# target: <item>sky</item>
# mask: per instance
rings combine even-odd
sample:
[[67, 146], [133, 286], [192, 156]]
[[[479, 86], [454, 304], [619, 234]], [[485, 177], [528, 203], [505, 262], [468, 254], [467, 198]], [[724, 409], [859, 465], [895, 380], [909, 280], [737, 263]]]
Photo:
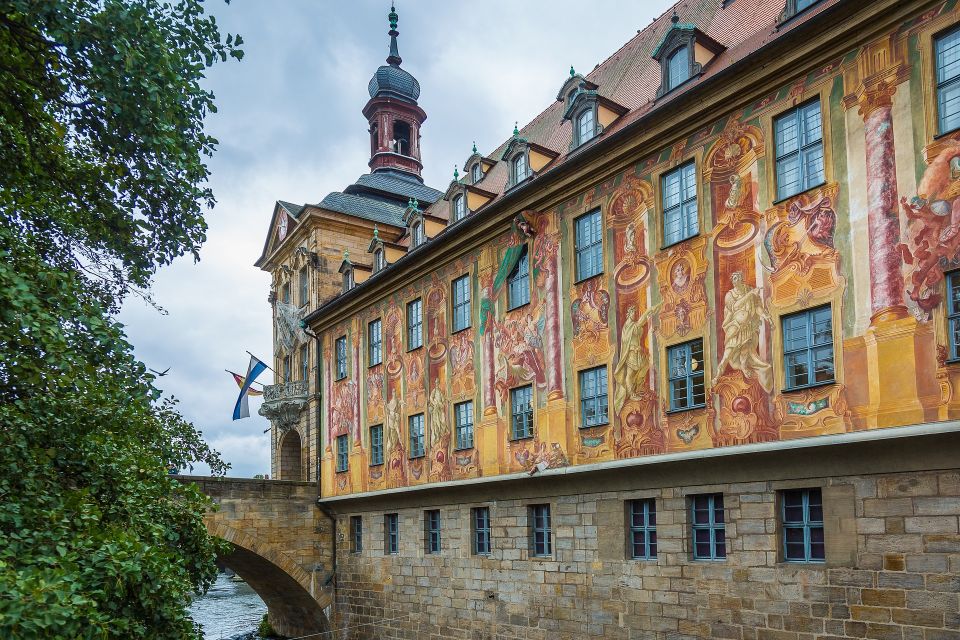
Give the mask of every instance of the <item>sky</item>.
[[[271, 308], [267, 301], [271, 277], [252, 265], [261, 253], [275, 200], [317, 204], [330, 191], [339, 191], [368, 171], [369, 149], [367, 125], [360, 111], [368, 99], [368, 80], [388, 54], [387, 0], [234, 0], [229, 4], [208, 0], [207, 9], [216, 16], [222, 32], [243, 36], [244, 60], [218, 64], [208, 71], [205, 85], [214, 92], [219, 111], [207, 120], [208, 131], [221, 142], [209, 165], [217, 205], [207, 213], [208, 233], [199, 264], [186, 257], [161, 270], [154, 281], [153, 298], [167, 312], [163, 315], [137, 298], [129, 298], [120, 315], [138, 357], [154, 370], [171, 370], [156, 382], [164, 392], [180, 400], [180, 410], [232, 466], [227, 475], [241, 477], [270, 473], [268, 421], [257, 414], [261, 399], [250, 398], [251, 418], [230, 420], [238, 389], [225, 369], [245, 373], [250, 351], [268, 363], [272, 360]], [[572, 67], [585, 75], [673, 4], [665, 0], [482, 0], [474, 3], [443, 0], [400, 0], [398, 4], [401, 64], [421, 83], [420, 105], [429, 115], [421, 131], [425, 183], [444, 190], [476, 142], [481, 153], [488, 153], [511, 135], [515, 120], [522, 126], [551, 104]], [[259, 380], [272, 383], [269, 370]], [[192, 472], [206, 475], [204, 465]]]

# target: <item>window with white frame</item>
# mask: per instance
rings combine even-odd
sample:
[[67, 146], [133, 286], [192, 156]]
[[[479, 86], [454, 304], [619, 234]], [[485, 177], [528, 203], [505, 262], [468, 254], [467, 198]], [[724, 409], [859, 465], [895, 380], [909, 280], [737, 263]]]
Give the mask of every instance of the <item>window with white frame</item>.
[[470, 309], [471, 305], [470, 278], [468, 273], [452, 281], [452, 327], [453, 333], [471, 327]]
[[646, 499], [632, 500], [628, 502], [630, 558], [650, 560], [657, 558], [656, 507], [654, 498]]
[[412, 350], [421, 347], [423, 343], [423, 329], [422, 306], [422, 300], [419, 298], [408, 303], [406, 316], [407, 326], [407, 349]]
[[523, 387], [512, 389], [510, 393], [511, 399], [511, 435], [513, 439], [519, 439], [528, 438], [533, 436], [533, 419], [532, 386], [528, 385]]
[[574, 220], [575, 237], [576, 279], [580, 281], [594, 276], [603, 272], [603, 263], [602, 220], [600, 208], [578, 217]]
[[674, 51], [668, 58], [667, 63], [667, 91], [672, 90], [687, 81], [690, 77], [690, 54], [687, 46], [681, 46]]
[[529, 509], [530, 527], [530, 549], [532, 557], [546, 557], [552, 555], [552, 531], [550, 505], [548, 504], [531, 505]]
[[697, 198], [696, 167], [695, 162], [692, 160], [663, 175], [661, 179], [662, 191], [663, 225], [664, 245], [669, 246], [695, 236], [699, 233], [699, 222]]
[[422, 457], [425, 455], [424, 414], [418, 414], [408, 417], [409, 437], [409, 444], [410, 448], [409, 455], [411, 459]]
[[781, 500], [781, 524], [784, 560], [788, 562], [825, 562], [825, 546], [822, 492], [820, 488], [809, 488], [782, 491], [780, 496]]
[[784, 316], [782, 320], [784, 359], [787, 389], [795, 389], [834, 382], [835, 376], [832, 331], [832, 308], [828, 305]]
[[466, 216], [465, 199], [463, 195], [456, 195], [453, 200], [453, 222], [460, 220]]
[[516, 184], [524, 180], [528, 177], [529, 173], [528, 165], [526, 155], [525, 153], [520, 153], [513, 158], [512, 163], [514, 182]]
[[593, 108], [588, 108], [578, 116], [576, 129], [577, 133], [577, 144], [581, 145], [593, 138], [596, 133], [596, 124], [594, 110]]
[[382, 322], [380, 317], [368, 323], [368, 366], [374, 366], [382, 363]]
[[457, 450], [470, 449], [474, 447], [474, 426], [473, 401], [466, 401], [454, 404], [455, 434], [455, 446]]
[[591, 427], [608, 423], [608, 394], [607, 371], [606, 365], [579, 372], [581, 417], [581, 427]]
[[774, 127], [776, 166], [776, 188], [777, 200], [782, 200], [824, 183], [825, 179], [821, 106], [818, 98], [790, 110], [774, 119]]
[[693, 559], [698, 560], [722, 560], [726, 558], [725, 522], [723, 494], [710, 494], [696, 495], [691, 498], [692, 529], [693, 537]]
[[940, 134], [946, 133], [960, 127], [960, 26], [937, 37], [935, 41], [936, 87], [938, 119], [938, 130]]

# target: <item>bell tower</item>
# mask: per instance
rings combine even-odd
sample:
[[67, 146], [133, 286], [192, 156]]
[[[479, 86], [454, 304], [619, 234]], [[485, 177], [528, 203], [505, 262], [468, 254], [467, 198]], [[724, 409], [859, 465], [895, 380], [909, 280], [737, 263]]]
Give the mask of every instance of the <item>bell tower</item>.
[[420, 149], [420, 128], [427, 115], [417, 104], [420, 93], [420, 83], [408, 72], [400, 67], [402, 60], [399, 54], [397, 40], [398, 15], [392, 5], [389, 20], [390, 51], [385, 65], [379, 67], [369, 82], [368, 88], [370, 99], [362, 111], [369, 124], [371, 155], [369, 166], [373, 172], [400, 172], [414, 177], [422, 182], [421, 172], [422, 168]]

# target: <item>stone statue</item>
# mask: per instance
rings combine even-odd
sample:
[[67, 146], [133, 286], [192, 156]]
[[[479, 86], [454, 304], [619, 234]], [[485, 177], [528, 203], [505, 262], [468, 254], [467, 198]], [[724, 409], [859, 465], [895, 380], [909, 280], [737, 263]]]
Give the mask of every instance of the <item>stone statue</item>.
[[308, 338], [300, 323], [306, 308], [299, 309], [292, 304], [279, 301], [275, 303], [275, 350], [292, 353], [296, 347], [306, 342]]
[[614, 372], [616, 387], [614, 397], [614, 412], [619, 414], [628, 398], [635, 400], [640, 398], [649, 368], [649, 362], [643, 346], [643, 330], [649, 316], [655, 311], [656, 307], [647, 310], [638, 318], [638, 307], [629, 307], [627, 314], [627, 319], [623, 326], [621, 333], [621, 347], [620, 358]]
[[743, 273], [738, 271], [731, 275], [732, 290], [728, 291], [724, 299], [724, 318], [722, 326], [724, 333], [724, 351], [717, 370], [721, 375], [728, 364], [732, 369], [742, 372], [747, 379], [756, 378], [764, 390], [768, 393], [772, 391], [773, 383], [772, 366], [761, 358], [759, 352], [759, 341], [760, 329], [764, 320], [772, 322], [769, 314], [765, 308], [760, 289], [751, 287], [745, 283]]

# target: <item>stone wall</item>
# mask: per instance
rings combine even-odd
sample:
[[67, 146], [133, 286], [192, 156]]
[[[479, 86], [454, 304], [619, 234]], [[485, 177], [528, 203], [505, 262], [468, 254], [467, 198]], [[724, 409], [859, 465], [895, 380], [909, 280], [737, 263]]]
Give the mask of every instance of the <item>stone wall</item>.
[[[520, 639], [549, 640], [584, 638], [726, 638], [740, 640], [800, 640], [844, 637], [883, 640], [960, 640], [960, 475], [955, 434], [938, 446], [906, 444], [804, 451], [788, 456], [751, 455], [720, 460], [590, 473], [489, 487], [455, 487], [449, 494], [387, 497], [375, 503], [358, 501], [337, 506], [339, 540], [336, 628], [351, 627], [350, 638]], [[828, 561], [822, 564], [795, 564], [782, 562], [778, 499], [780, 489], [822, 487]], [[713, 491], [725, 494], [727, 551], [726, 561], [696, 561], [691, 558], [689, 496]], [[627, 560], [624, 501], [638, 498], [656, 499], [659, 552], [656, 561]], [[553, 557], [545, 559], [529, 557], [527, 507], [549, 502], [553, 517]], [[481, 505], [490, 507], [493, 550], [489, 558], [471, 555], [470, 508]], [[442, 554], [424, 555], [423, 511], [438, 507], [442, 513]], [[383, 515], [392, 512], [401, 514], [400, 554], [384, 555]], [[350, 554], [349, 515], [363, 515], [363, 552]]]

